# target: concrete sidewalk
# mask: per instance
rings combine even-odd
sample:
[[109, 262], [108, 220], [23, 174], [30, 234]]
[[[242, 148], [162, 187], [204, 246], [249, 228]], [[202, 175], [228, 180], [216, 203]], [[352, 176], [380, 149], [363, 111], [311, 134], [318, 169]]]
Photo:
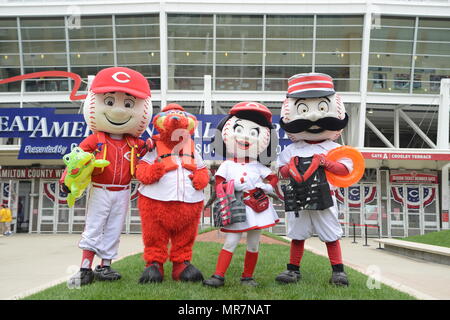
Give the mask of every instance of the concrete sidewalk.
[[[368, 242], [369, 246], [364, 246], [364, 239], [358, 239], [356, 244], [352, 243], [353, 238], [342, 238], [341, 243], [344, 264], [358, 271], [368, 275], [378, 274], [380, 281], [401, 291], [406, 292], [420, 299], [450, 299], [450, 266], [425, 261], [411, 258], [378, 249], [378, 243], [370, 240]], [[323, 256], [327, 256], [327, 252], [325, 244], [316, 237], [308, 239], [305, 243], [305, 249]]]
[[[77, 234], [15, 234], [9, 237], [0, 236], [0, 299], [16, 299], [36, 292], [66, 280], [79, 269], [79, 265], [81, 261], [81, 251], [77, 246], [79, 240], [81, 235]], [[132, 254], [142, 252], [143, 248], [142, 239], [140, 234], [134, 235], [122, 235], [119, 250], [119, 259]], [[94, 263], [99, 261], [97, 258]]]

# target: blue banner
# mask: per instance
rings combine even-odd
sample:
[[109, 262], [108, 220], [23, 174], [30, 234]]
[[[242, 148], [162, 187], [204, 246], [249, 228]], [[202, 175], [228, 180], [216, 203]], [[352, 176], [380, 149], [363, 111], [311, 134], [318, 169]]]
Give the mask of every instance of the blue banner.
[[[21, 146], [18, 159], [60, 159], [92, 132], [89, 129], [85, 122], [82, 114], [64, 114], [56, 113], [54, 108], [5, 108], [0, 110], [0, 138], [21, 138]], [[194, 138], [196, 146], [196, 150], [203, 155], [204, 160], [223, 159], [218, 155], [212, 155], [210, 143], [212, 142], [217, 125], [226, 115], [206, 115], [200, 114], [196, 116], [199, 122]], [[282, 129], [279, 128], [279, 116], [274, 116], [273, 121], [277, 130], [279, 139], [278, 154], [290, 142]], [[141, 138], [145, 140], [152, 135], [153, 131], [151, 123], [149, 127], [144, 133]]]

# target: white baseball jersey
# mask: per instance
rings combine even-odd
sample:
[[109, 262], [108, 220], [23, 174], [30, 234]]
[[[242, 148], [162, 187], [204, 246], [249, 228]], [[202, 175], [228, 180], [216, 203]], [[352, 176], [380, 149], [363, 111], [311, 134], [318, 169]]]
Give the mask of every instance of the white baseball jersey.
[[[245, 191], [251, 190], [256, 188], [258, 183], [263, 183], [263, 179], [272, 174], [271, 170], [260, 163], [256, 161], [247, 163], [240, 163], [230, 160], [226, 160], [221, 164], [216, 173], [216, 176], [222, 177], [227, 181], [234, 180], [235, 187], [241, 187]], [[276, 224], [279, 220], [278, 216], [271, 202], [269, 206], [265, 211], [257, 213], [251, 208], [246, 205], [246, 221], [244, 222], [234, 223], [221, 229], [224, 232], [243, 232], [255, 229], [261, 229], [268, 228]]]
[[[166, 172], [159, 181], [148, 185], [141, 185], [138, 190], [143, 195], [149, 198], [162, 201], [178, 201], [190, 203], [200, 202], [204, 200], [204, 194], [202, 190], [196, 190], [193, 186], [192, 181], [189, 177], [192, 173], [192, 172], [182, 167], [180, 158], [177, 156], [172, 156], [178, 165], [177, 169]], [[148, 152], [141, 160], [151, 164], [157, 159], [157, 151], [156, 147], [152, 152]], [[196, 150], [194, 153], [197, 169], [201, 169], [207, 167], [199, 153]]]
[[[323, 242], [332, 242], [341, 238], [343, 233], [342, 228], [338, 219], [338, 209], [335, 197], [333, 195], [333, 206], [324, 210], [305, 210], [299, 211], [299, 217], [295, 216], [294, 212], [286, 212], [287, 227], [288, 231], [287, 236], [293, 239], [300, 240], [304, 240], [316, 233]], [[290, 159], [295, 156], [304, 157], [310, 157], [316, 154], [327, 154], [329, 150], [342, 146], [330, 140], [315, 144], [310, 144], [302, 140], [288, 145], [279, 155], [277, 161], [277, 166], [281, 167], [289, 163]], [[344, 164], [350, 172], [353, 170], [353, 162], [347, 158], [341, 158], [338, 162]], [[330, 190], [335, 190], [338, 188], [330, 184]]]

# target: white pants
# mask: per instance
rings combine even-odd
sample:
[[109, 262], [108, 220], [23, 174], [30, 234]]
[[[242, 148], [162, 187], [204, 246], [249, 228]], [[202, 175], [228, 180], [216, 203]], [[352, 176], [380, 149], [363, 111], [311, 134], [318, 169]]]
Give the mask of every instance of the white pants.
[[120, 237], [128, 211], [130, 198], [130, 189], [119, 191], [109, 191], [105, 189], [91, 187], [88, 200], [85, 229], [81, 237], [79, 244], [80, 249], [94, 251], [101, 259], [115, 259], [117, 256]]
[[343, 230], [338, 219], [338, 211], [335, 198], [333, 196], [334, 206], [324, 210], [305, 210], [299, 212], [299, 217], [295, 217], [294, 212], [286, 212], [286, 217], [288, 229], [287, 236], [292, 239], [299, 240], [304, 240], [310, 238], [313, 234], [317, 234], [322, 242], [332, 242], [341, 238], [343, 234]]
[[[261, 232], [260, 230], [249, 230], [251, 231], [247, 231], [247, 251], [254, 252], [258, 252]], [[234, 251], [239, 243], [242, 236], [243, 232], [238, 232], [240, 233], [227, 233], [226, 235], [226, 239], [223, 248], [224, 249], [230, 252], [234, 252]]]

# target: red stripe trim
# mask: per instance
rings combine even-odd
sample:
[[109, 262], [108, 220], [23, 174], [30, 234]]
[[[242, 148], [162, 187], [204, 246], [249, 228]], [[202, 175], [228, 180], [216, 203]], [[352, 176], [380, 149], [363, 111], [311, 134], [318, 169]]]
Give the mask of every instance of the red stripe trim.
[[275, 226], [279, 221], [279, 219], [277, 219], [274, 223], [269, 225], [263, 226], [255, 226], [250, 228], [238, 230], [236, 230], [221, 228], [221, 230], [220, 231], [228, 233], [237, 233], [246, 232], [252, 230], [258, 230], [267, 228]]
[[288, 83], [289, 87], [290, 85], [302, 82], [315, 81], [328, 81], [332, 82], [332, 78], [331, 77], [321, 76], [304, 76], [306, 77], [292, 78], [289, 81], [288, 79]]
[[308, 89], [323, 88], [328, 88], [333, 89], [334, 87], [335, 86], [331, 83], [315, 83], [313, 84], [308, 84], [300, 85], [293, 87], [289, 87], [288, 89], [288, 93], [300, 90]]

